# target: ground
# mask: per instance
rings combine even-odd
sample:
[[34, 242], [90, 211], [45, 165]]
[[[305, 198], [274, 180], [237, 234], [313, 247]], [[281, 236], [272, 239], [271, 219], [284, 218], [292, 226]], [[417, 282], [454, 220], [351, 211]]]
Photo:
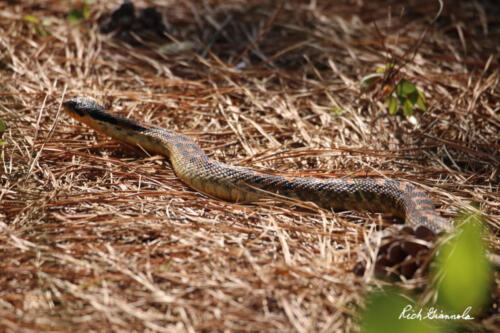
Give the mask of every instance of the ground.
[[[391, 217], [361, 212], [329, 212], [310, 205], [271, 201], [248, 205], [224, 202], [193, 191], [177, 179], [166, 158], [120, 144], [72, 120], [60, 110], [64, 98], [89, 96], [122, 115], [191, 135], [213, 159], [284, 175], [331, 177], [380, 176], [413, 182], [428, 192], [442, 216], [451, 220], [472, 202], [481, 211], [491, 233], [486, 240], [495, 252], [499, 244], [500, 217], [499, 196], [500, 107], [499, 68], [500, 13], [495, 1], [444, 1], [442, 12], [437, 1], [406, 1], [404, 6], [394, 1], [187, 1], [149, 2], [135, 1], [137, 18], [141, 9], [153, 5], [165, 20], [164, 30], [154, 14], [144, 14], [145, 20], [110, 27], [110, 13], [121, 3], [117, 1], [76, 2], [72, 1], [9, 1], [0, 3], [0, 119], [8, 126], [2, 135], [0, 178], [0, 331], [223, 331], [357, 331], [357, 309], [363, 307], [366, 292], [390, 283], [419, 291], [427, 301], [433, 300], [427, 277], [389, 282], [374, 276], [373, 257], [363, 251], [374, 229]], [[389, 115], [385, 101], [389, 90], [402, 77], [412, 83], [425, 95], [427, 111], [415, 110], [413, 116]], [[500, 320], [494, 300], [489, 309], [471, 324], [474, 329], [493, 330]], [[365, 91], [360, 88], [363, 78], [386, 66], [386, 76]], [[363, 276], [354, 274], [353, 268], [360, 258], [369, 262]]]

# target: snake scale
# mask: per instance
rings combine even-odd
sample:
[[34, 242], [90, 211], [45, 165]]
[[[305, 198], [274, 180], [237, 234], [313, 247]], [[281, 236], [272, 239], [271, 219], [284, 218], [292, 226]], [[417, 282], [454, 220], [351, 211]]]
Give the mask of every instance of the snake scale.
[[366, 210], [376, 212], [388, 213], [405, 220], [405, 224], [416, 230], [422, 228], [437, 233], [453, 230], [452, 224], [438, 215], [431, 200], [424, 191], [409, 183], [383, 178], [348, 178], [330, 179], [287, 177], [258, 172], [242, 167], [225, 164], [208, 157], [196, 143], [188, 137], [170, 130], [150, 125], [106, 112], [104, 107], [87, 98], [73, 98], [63, 102], [64, 110], [72, 117], [96, 130], [114, 138], [132, 145], [137, 145], [150, 152], [167, 156], [178, 178], [195, 190], [225, 200], [245, 203], [255, 201], [263, 197], [269, 197], [270, 193], [303, 201], [310, 201], [325, 209], [344, 210]]

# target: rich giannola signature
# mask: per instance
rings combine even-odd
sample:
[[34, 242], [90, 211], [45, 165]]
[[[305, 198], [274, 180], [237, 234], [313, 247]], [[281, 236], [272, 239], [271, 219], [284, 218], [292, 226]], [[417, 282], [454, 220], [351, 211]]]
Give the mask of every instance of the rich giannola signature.
[[462, 313], [454, 313], [452, 314], [443, 312], [443, 311], [433, 307], [427, 308], [423, 308], [415, 309], [411, 304], [405, 306], [400, 314], [398, 319], [417, 320], [473, 320], [474, 318], [469, 314], [472, 308], [471, 306], [465, 308]]

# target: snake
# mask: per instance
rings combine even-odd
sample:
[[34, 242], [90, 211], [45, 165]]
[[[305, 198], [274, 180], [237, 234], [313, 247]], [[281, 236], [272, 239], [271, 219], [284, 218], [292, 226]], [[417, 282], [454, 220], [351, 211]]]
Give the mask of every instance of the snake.
[[404, 219], [404, 224], [417, 232], [431, 232], [436, 234], [453, 231], [453, 224], [440, 216], [429, 196], [421, 189], [411, 183], [387, 178], [358, 177], [328, 178], [300, 177], [291, 177], [255, 171], [245, 167], [223, 163], [207, 156], [199, 145], [192, 139], [175, 131], [154, 126], [119, 115], [110, 113], [101, 105], [89, 98], [79, 97], [63, 101], [62, 106], [66, 113], [73, 118], [106, 135], [130, 145], [138, 146], [151, 153], [163, 155], [168, 158], [177, 177], [183, 182], [193, 189], [213, 197], [238, 203], [249, 203], [275, 196], [313, 203], [322, 208], [337, 211], [358, 211], [362, 210], [390, 214], [397, 218]]

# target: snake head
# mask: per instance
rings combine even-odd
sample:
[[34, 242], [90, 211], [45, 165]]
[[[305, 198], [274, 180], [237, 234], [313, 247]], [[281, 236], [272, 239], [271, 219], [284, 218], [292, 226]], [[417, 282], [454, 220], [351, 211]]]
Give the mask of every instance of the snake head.
[[79, 119], [86, 116], [91, 114], [92, 112], [99, 111], [103, 111], [105, 107], [103, 107], [94, 101], [90, 99], [81, 97], [65, 100], [62, 104], [66, 112], [70, 114], [73, 118]]
[[108, 113], [105, 108], [91, 99], [82, 97], [65, 100], [62, 104], [65, 112], [73, 118], [88, 125], [90, 127], [122, 141], [132, 140], [135, 133], [147, 131], [151, 126], [121, 116]]

